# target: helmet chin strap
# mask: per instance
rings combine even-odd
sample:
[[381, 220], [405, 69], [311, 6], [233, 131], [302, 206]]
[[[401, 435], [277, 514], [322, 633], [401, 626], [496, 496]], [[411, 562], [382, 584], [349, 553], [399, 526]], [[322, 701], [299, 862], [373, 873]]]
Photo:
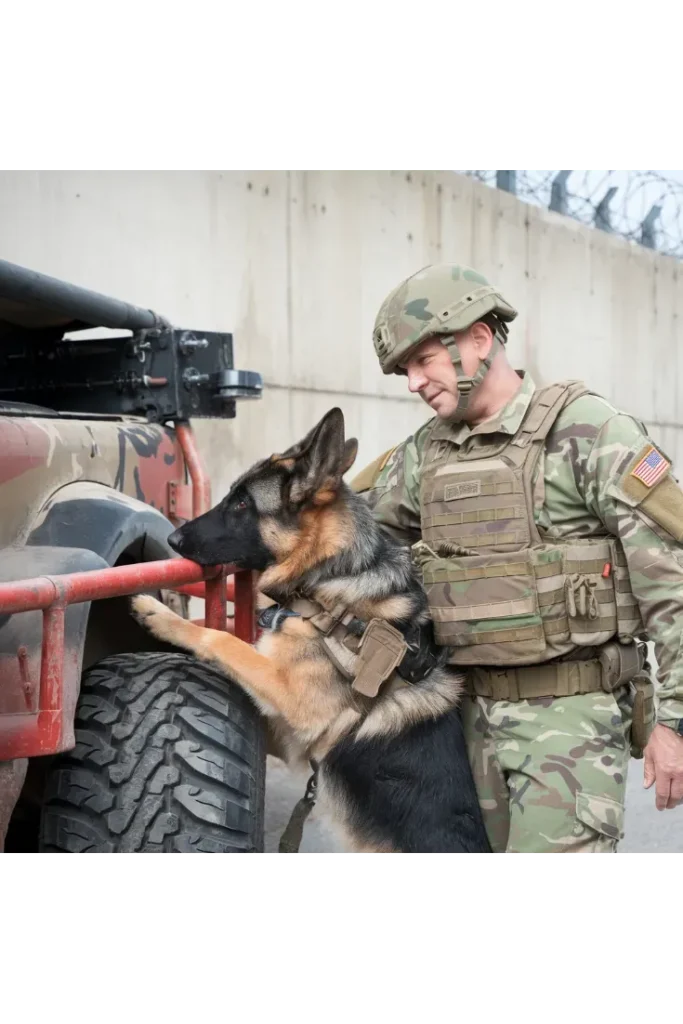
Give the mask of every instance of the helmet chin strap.
[[459, 423], [464, 420], [473, 394], [483, 381], [491, 366], [494, 359], [503, 346], [496, 333], [493, 337], [491, 348], [486, 358], [481, 360], [474, 375], [470, 376], [463, 374], [461, 355], [454, 336], [452, 336], [444, 343], [447, 347], [458, 376], [457, 386], [458, 394], [458, 403], [455, 411], [449, 418], [450, 422]]

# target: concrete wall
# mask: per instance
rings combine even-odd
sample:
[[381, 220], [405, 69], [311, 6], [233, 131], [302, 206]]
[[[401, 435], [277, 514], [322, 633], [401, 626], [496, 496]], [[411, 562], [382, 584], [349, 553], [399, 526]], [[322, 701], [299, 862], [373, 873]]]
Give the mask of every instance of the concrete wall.
[[409, 433], [428, 417], [421, 400], [407, 396], [404, 380], [380, 374], [370, 339], [374, 316], [384, 295], [403, 277], [430, 262], [454, 260], [470, 264], [492, 278], [521, 313], [511, 331], [510, 352], [516, 365], [526, 366], [538, 381], [578, 376], [642, 420], [683, 469], [683, 356], [678, 356], [679, 317], [683, 315], [683, 279], [679, 262], [522, 203], [510, 196], [449, 172], [0, 172], [0, 257], [154, 308], [182, 326], [234, 331], [237, 367], [261, 371], [267, 384], [262, 402], [240, 404], [236, 420], [197, 423], [199, 438], [213, 476], [216, 497], [251, 462], [298, 439], [330, 406], [343, 407], [348, 434], [360, 437], [359, 467]]

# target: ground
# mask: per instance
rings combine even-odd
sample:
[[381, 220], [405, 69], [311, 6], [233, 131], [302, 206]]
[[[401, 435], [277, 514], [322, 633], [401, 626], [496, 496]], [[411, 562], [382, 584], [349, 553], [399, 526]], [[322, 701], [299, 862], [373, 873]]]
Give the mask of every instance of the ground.
[[[642, 786], [643, 774], [643, 761], [632, 760], [630, 764], [627, 791], [625, 837], [619, 848], [620, 852], [683, 852], [683, 806], [672, 811], [660, 812], [656, 810], [653, 790], [644, 790]], [[307, 776], [293, 776], [281, 762], [269, 757], [267, 779], [266, 808], [266, 852], [276, 852], [280, 836], [285, 827], [292, 809], [304, 792]], [[301, 852], [342, 852], [342, 846], [315, 808], [305, 826]]]

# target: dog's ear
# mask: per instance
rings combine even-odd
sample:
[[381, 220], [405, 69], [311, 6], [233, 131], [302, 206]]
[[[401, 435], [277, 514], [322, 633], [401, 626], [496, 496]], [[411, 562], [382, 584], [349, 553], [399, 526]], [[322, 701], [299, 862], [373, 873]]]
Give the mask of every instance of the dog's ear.
[[272, 455], [270, 462], [284, 467], [288, 469], [293, 468], [294, 462], [302, 456], [306, 454], [315, 442], [320, 432], [324, 427], [328, 419], [332, 414], [339, 413], [342, 417], [342, 433], [343, 431], [343, 415], [339, 409], [332, 409], [312, 428], [304, 438], [296, 442], [282, 453]]
[[292, 469], [292, 482], [290, 488], [290, 500], [296, 504], [306, 501], [311, 501], [315, 504], [326, 504], [335, 499], [343, 474], [348, 467], [347, 463], [348, 453], [344, 438], [344, 421], [342, 412], [338, 407], [330, 410], [300, 444], [296, 453], [297, 445], [286, 454], [295, 460]]
[[352, 466], [356, 460], [358, 449], [358, 443], [357, 439], [353, 438], [346, 441], [344, 445], [343, 463], [342, 464], [341, 475], [344, 475]]

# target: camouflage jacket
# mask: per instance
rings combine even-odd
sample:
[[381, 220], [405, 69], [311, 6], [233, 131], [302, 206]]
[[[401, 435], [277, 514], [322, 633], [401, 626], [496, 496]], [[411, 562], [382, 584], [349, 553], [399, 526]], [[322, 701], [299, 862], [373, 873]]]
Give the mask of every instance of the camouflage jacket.
[[[549, 435], [535, 475], [534, 492], [543, 487], [543, 501], [535, 511], [535, 520], [547, 541], [589, 537], [608, 533], [620, 539], [628, 561], [630, 582], [658, 662], [658, 720], [675, 728], [683, 716], [683, 547], [673, 536], [626, 498], [622, 486], [626, 471], [640, 451], [651, 443], [643, 426], [633, 418], [615, 409], [606, 400], [592, 394], [575, 399], [561, 412]], [[420, 539], [420, 476], [426, 444], [437, 419], [433, 418], [390, 453], [366, 494], [378, 522], [401, 542], [412, 544]], [[463, 423], [453, 427], [452, 441], [460, 445], [469, 434], [517, 433], [536, 386], [526, 374], [520, 390], [498, 415], [472, 428]]]

